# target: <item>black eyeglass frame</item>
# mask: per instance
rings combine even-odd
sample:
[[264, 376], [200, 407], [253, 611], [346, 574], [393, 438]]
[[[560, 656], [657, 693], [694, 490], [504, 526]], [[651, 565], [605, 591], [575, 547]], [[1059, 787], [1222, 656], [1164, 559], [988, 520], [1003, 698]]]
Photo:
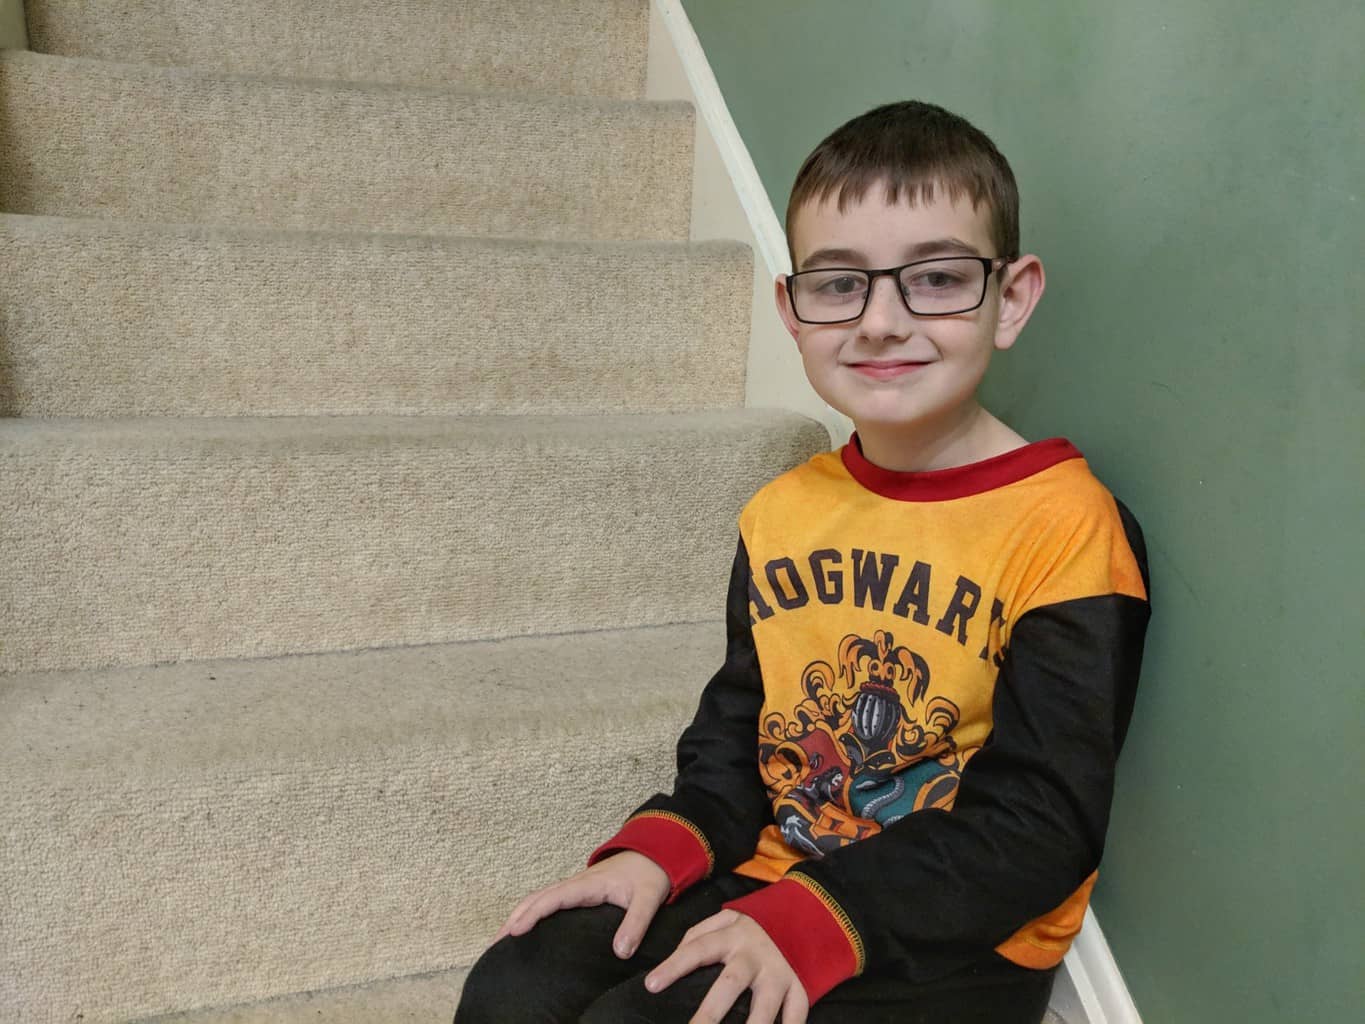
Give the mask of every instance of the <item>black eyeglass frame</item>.
[[[908, 311], [914, 316], [927, 317], [941, 317], [958, 315], [975, 310], [983, 304], [991, 275], [1015, 261], [1018, 257], [995, 257], [941, 256], [913, 261], [893, 268], [875, 269], [847, 267], [822, 267], [790, 274], [785, 276], [786, 287], [793, 314], [799, 322], [820, 326], [853, 322], [861, 319], [871, 298], [878, 277], [890, 276], [897, 280], [896, 291]], [[932, 313], [921, 313], [913, 309], [905, 292], [899, 285], [899, 275], [908, 268], [922, 264], [944, 262], [950, 260], [969, 260], [981, 263], [984, 269], [981, 293], [975, 304], [957, 310]], [[825, 274], [844, 271], [867, 275], [868, 286], [863, 303], [857, 314], [843, 319], [831, 321], [823, 320], [814, 321], [803, 318], [797, 308], [796, 294], [792, 284], [794, 279], [811, 274]]]

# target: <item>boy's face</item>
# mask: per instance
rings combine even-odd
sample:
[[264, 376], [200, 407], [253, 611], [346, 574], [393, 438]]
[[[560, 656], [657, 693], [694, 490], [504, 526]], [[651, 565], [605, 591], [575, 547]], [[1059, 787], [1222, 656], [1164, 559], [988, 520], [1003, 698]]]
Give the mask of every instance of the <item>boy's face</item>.
[[[796, 320], [783, 276], [776, 281], [778, 310], [798, 346], [810, 384], [829, 405], [851, 418], [860, 431], [952, 430], [968, 411], [977, 408], [975, 394], [994, 350], [1008, 348], [1014, 342], [1038, 295], [1023, 304], [1011, 297], [1010, 282], [1017, 264], [989, 275], [983, 304], [969, 312], [943, 316], [912, 315], [901, 297], [894, 276], [875, 277], [865, 311], [856, 322], [811, 325]], [[944, 188], [936, 188], [934, 201], [911, 206], [903, 197], [893, 205], [879, 185], [841, 213], [835, 196], [798, 208], [791, 227], [796, 272], [828, 267], [891, 268], [920, 259], [969, 255], [996, 257], [986, 206], [974, 209], [969, 199], [950, 201]], [[1024, 257], [1021, 263], [1037, 263], [1034, 257]]]

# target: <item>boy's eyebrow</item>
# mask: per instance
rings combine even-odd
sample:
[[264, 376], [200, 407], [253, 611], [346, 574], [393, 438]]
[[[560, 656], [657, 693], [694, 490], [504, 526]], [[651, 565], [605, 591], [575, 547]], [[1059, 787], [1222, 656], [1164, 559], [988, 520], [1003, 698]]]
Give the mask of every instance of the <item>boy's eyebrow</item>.
[[[905, 250], [905, 260], [910, 261], [940, 255], [956, 255], [979, 256], [981, 252], [974, 246], [952, 236], [918, 243]], [[863, 255], [856, 250], [840, 248], [822, 248], [811, 253], [801, 263], [799, 269], [805, 269], [816, 264], [843, 266], [856, 266], [865, 261]]]
[[847, 266], [854, 265], [862, 259], [862, 255], [851, 249], [823, 248], [809, 254], [801, 263], [799, 269], [803, 270], [815, 264], [823, 264], [841, 266]]
[[908, 250], [912, 258], [926, 257], [943, 254], [948, 255], [981, 256], [977, 247], [954, 237], [943, 238], [917, 244]]

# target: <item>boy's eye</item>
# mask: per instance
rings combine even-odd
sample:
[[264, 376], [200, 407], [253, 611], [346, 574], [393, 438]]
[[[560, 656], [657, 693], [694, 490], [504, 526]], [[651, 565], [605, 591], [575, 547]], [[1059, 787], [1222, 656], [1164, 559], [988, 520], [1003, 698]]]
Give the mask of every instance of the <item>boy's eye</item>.
[[848, 274], [817, 275], [811, 283], [814, 291], [823, 296], [860, 296], [866, 289], [866, 278], [860, 275]]
[[966, 282], [966, 276], [958, 271], [939, 268], [921, 270], [912, 274], [907, 274], [903, 280], [903, 286], [908, 290], [940, 290], [962, 287]]

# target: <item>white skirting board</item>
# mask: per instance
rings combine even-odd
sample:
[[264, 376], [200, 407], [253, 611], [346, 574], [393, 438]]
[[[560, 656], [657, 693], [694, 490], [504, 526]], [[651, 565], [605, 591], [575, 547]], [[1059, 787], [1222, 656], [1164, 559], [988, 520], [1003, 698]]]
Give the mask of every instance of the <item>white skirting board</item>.
[[697, 113], [691, 237], [695, 240], [722, 238], [743, 241], [755, 252], [750, 343], [746, 389], [746, 406], [783, 408], [809, 416], [827, 426], [833, 445], [841, 445], [851, 433], [850, 421], [827, 406], [808, 386], [797, 350], [775, 312], [774, 278], [789, 271], [785, 234], [778, 217], [733, 121], [689, 19], [678, 0], [654, 0], [651, 11], [650, 49], [646, 94], [649, 99], [690, 101]]
[[1083, 928], [1065, 957], [1063, 971], [1059, 972], [1051, 1003], [1055, 1011], [1069, 1024], [1142, 1024], [1140, 1016], [1092, 909], [1087, 909]]
[[[735, 126], [703, 49], [679, 0], [652, 0], [651, 62], [675, 64], [686, 82], [663, 82], [669, 75], [651, 67], [656, 98], [687, 98], [697, 110], [699, 145], [703, 139], [717, 154], [725, 172], [728, 195], [714, 198], [697, 196], [693, 208], [707, 207], [709, 214], [728, 208], [735, 220], [745, 221], [725, 226], [725, 215], [714, 217], [701, 231], [705, 234], [721, 233], [748, 242], [756, 251], [757, 274], [769, 280], [789, 270], [785, 236], [781, 224], [746, 147]], [[1140, 1018], [1093, 911], [1087, 909], [1084, 927], [1068, 954], [1054, 990], [1053, 1008], [1069, 1024], [1141, 1024]], [[847, 422], [831, 409], [813, 410], [808, 389], [790, 390], [779, 404], [822, 419], [838, 443]], [[693, 188], [712, 187], [699, 177]], [[755, 307], [759, 309], [764, 297], [756, 294]]]
[[784, 231], [745, 145], [734, 124], [708, 61], [680, 0], [653, 0], [653, 13], [662, 23], [687, 80], [702, 128], [714, 141], [754, 237], [758, 255], [770, 276], [789, 271]]

